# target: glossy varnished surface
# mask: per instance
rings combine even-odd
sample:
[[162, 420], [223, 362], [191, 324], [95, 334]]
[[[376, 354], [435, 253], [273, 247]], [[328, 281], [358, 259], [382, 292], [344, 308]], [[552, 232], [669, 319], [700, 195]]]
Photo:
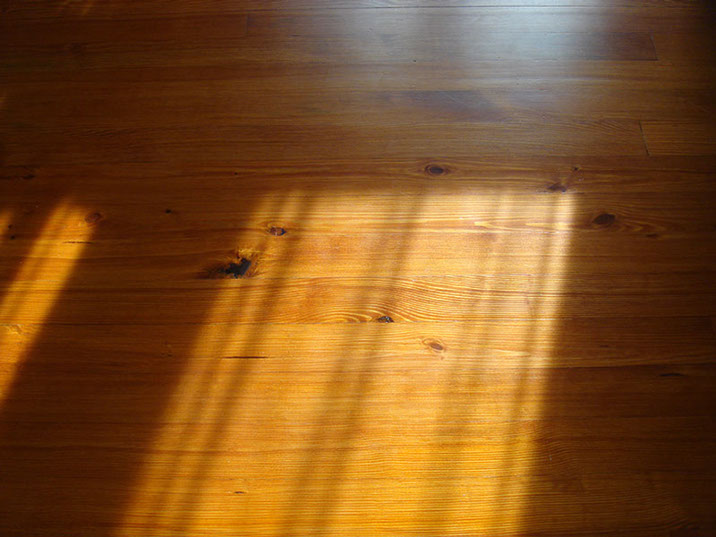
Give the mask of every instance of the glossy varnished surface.
[[693, 537], [715, 535], [716, 184], [714, 18], [707, 3], [667, 0], [403, 0], [77, 0], [64, 2], [3, 0], [0, 41], [0, 535], [7, 536], [538, 536]]

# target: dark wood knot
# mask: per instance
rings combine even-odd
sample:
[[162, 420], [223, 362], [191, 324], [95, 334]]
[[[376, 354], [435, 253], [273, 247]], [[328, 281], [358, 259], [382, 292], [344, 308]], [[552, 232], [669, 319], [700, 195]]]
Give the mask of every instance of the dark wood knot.
[[268, 233], [274, 236], [282, 236], [286, 234], [287, 232], [285, 228], [278, 226], [272, 226], [268, 229]]
[[445, 349], [444, 344], [437, 340], [433, 339], [425, 339], [423, 342], [429, 349], [437, 353], [442, 353]]
[[247, 272], [251, 265], [251, 261], [245, 258], [241, 258], [239, 262], [237, 263], [232, 262], [226, 267], [224, 271], [227, 275], [231, 275], [235, 278], [243, 277]]
[[425, 169], [426, 173], [432, 176], [439, 176], [444, 174], [448, 172], [447, 168], [437, 164], [428, 164]]
[[594, 218], [593, 223], [594, 224], [601, 227], [607, 227], [612, 225], [616, 220], [616, 216], [613, 214], [607, 213], [603, 213]]
[[85, 218], [85, 221], [89, 224], [94, 224], [102, 220], [103, 216], [102, 214], [98, 212], [88, 214]]

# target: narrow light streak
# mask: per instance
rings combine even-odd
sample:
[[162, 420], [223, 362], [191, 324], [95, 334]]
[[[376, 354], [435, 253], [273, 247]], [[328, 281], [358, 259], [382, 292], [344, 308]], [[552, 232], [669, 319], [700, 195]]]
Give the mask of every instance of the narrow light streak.
[[[5, 399], [8, 387], [12, 385], [15, 373], [42, 330], [42, 326], [64, 289], [93, 229], [84, 222], [85, 210], [66, 201], [59, 203], [48, 218], [44, 227], [35, 239], [29, 252], [23, 259], [13, 281], [5, 292], [0, 303], [0, 347], [2, 351], [0, 379], [0, 403]], [[73, 240], [64, 240], [71, 236]]]

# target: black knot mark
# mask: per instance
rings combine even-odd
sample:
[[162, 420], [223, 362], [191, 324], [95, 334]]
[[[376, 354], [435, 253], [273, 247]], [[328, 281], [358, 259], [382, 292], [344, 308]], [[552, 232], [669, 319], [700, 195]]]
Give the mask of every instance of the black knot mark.
[[256, 272], [258, 253], [244, 250], [238, 250], [233, 252], [222, 261], [218, 261], [208, 266], [197, 274], [198, 278], [206, 279], [247, 278], [253, 276]]
[[237, 279], [244, 276], [247, 272], [251, 265], [251, 261], [245, 258], [241, 258], [238, 263], [231, 262], [224, 270], [225, 274], [232, 276]]
[[448, 173], [448, 169], [440, 165], [436, 164], [430, 164], [425, 167], [426, 173], [432, 176], [439, 176]]
[[282, 236], [286, 234], [287, 232], [285, 228], [278, 226], [272, 226], [268, 229], [268, 233], [274, 236]]
[[378, 318], [377, 321], [383, 323], [392, 323], [395, 321], [389, 316], [385, 315]]
[[594, 224], [601, 227], [608, 227], [614, 224], [616, 220], [616, 216], [613, 214], [607, 213], [603, 213], [594, 218], [593, 223]]
[[166, 214], [170, 214], [172, 213], [172, 209], [167, 208], [166, 210], [165, 208], [165, 212]]
[[548, 190], [552, 192], [559, 192], [563, 193], [567, 191], [568, 187], [558, 182], [548, 186], [547, 189]]
[[99, 221], [103, 219], [103, 215], [102, 214], [98, 212], [88, 214], [85, 218], [85, 222], [89, 224], [95, 224], [99, 222]]

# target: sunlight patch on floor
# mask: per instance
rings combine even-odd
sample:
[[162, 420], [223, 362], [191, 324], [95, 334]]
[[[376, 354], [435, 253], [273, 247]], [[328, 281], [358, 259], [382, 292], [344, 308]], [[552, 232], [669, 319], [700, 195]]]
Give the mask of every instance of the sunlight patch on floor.
[[[492, 193], [489, 203], [478, 197], [455, 200], [455, 193], [437, 192], [417, 201], [408, 194], [395, 198], [394, 213], [386, 214], [376, 228], [386, 227], [403, 210], [417, 223], [428, 206], [449, 202], [467, 214], [479, 206], [486, 219], [472, 232], [494, 236], [487, 252], [474, 252], [473, 273], [486, 276], [467, 317], [476, 321], [452, 323], [426, 322], [303, 324], [260, 323], [301, 298], [280, 285], [264, 295], [260, 289], [275, 278], [257, 278], [250, 287], [230, 278], [215, 281], [218, 295], [185, 365], [136, 485], [131, 503], [116, 536], [129, 536], [136, 527], [149, 523], [157, 535], [197, 534], [210, 527], [219, 535], [315, 535], [360, 528], [366, 535], [407, 529], [415, 534], [488, 535], [521, 528], [522, 509], [501, 506], [528, 503], [537, 450], [534, 423], [542, 415], [542, 378], [533, 371], [550, 365], [553, 338], [559, 336], [559, 299], [567, 268], [573, 208], [571, 196], [557, 195], [551, 201], [526, 209], [526, 196]], [[372, 250], [365, 255], [380, 260], [398, 287], [355, 289], [351, 302], [377, 316], [403, 292], [405, 266], [419, 266], [411, 248], [414, 237], [408, 230], [390, 245], [365, 238]], [[294, 200], [274, 209], [279, 222], [311, 222], [311, 211]], [[288, 267], [297, 254], [287, 246], [271, 253]], [[530, 280], [529, 290], [505, 290], [511, 275], [518, 281]], [[520, 297], [527, 303], [519, 322], [509, 317]], [[247, 236], [237, 241], [262, 252], [264, 244]], [[524, 251], [514, 251], [514, 232], [524, 234]], [[233, 322], [226, 305], [234, 303], [244, 322]], [[329, 305], [313, 301], [311, 308], [324, 314]], [[447, 342], [440, 340], [442, 330], [452, 330]], [[524, 213], [530, 213], [531, 222], [520, 223]], [[266, 199], [256, 213], [270, 209]], [[397, 502], [384, 511], [387, 497]], [[370, 282], [369, 271], [360, 281]], [[356, 213], [368, 208], [356, 204]], [[268, 298], [264, 303], [251, 293]], [[311, 339], [309, 332], [324, 338]]]
[[14, 375], [40, 332], [39, 326], [48, 321], [48, 316], [61, 294], [92, 233], [92, 229], [85, 221], [86, 211], [65, 200], [58, 203], [49, 216], [42, 230], [33, 241], [31, 248], [23, 260], [9, 287], [5, 292], [0, 303], [0, 346], [3, 350], [2, 361], [3, 370], [0, 379], [0, 404], [5, 397], [8, 387], [12, 385]]
[[[536, 457], [545, 450], [537, 437], [539, 430], [531, 424], [543, 416], [544, 389], [545, 378], [531, 376], [528, 369], [548, 367], [551, 363], [543, 361], [552, 354], [555, 338], [560, 336], [560, 304], [559, 297], [563, 289], [567, 270], [565, 253], [570, 252], [570, 230], [574, 208], [571, 196], [560, 196], [552, 207], [553, 215], [545, 215], [545, 220], [551, 219], [553, 231], [545, 236], [542, 254], [528, 271], [534, 276], [530, 297], [530, 308], [533, 322], [525, 327], [519, 337], [524, 341], [526, 354], [513, 397], [513, 409], [504, 429], [506, 451], [502, 455], [501, 474], [492, 486], [490, 515], [484, 527], [487, 535], [510, 531], [518, 532], [530, 530], [523, 525], [524, 510], [529, 509], [534, 484], [533, 480], [539, 462]], [[502, 506], [509, 505], [517, 506], [509, 511]]]

